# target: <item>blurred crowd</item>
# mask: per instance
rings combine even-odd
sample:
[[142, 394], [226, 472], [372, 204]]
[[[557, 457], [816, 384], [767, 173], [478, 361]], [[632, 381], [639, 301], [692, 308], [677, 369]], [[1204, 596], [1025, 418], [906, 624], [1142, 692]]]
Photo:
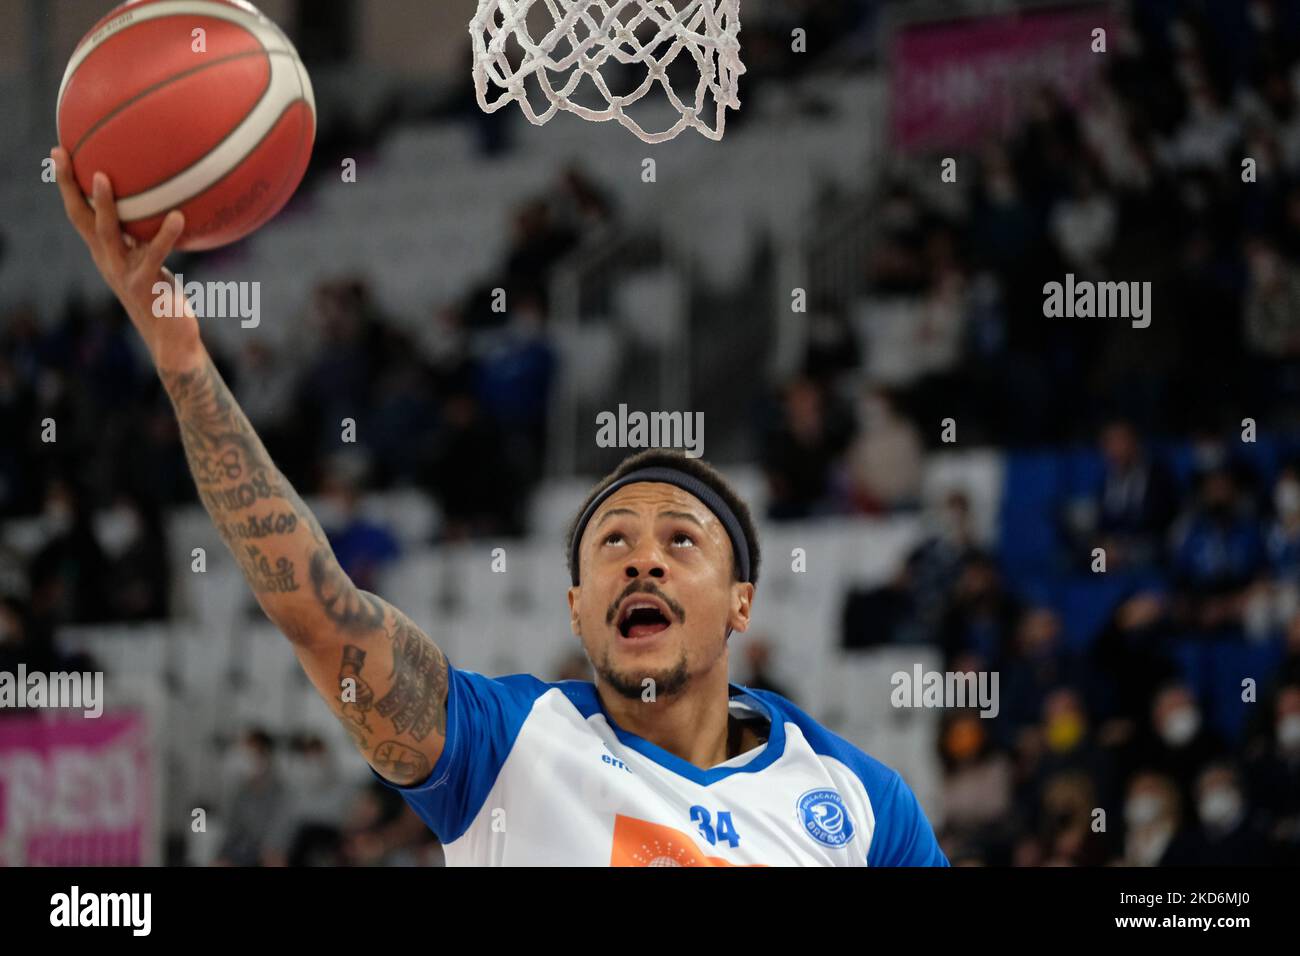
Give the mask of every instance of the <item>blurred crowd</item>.
[[925, 520], [931, 530], [887, 584], [850, 592], [843, 608], [843, 643], [851, 651], [884, 643], [930, 645], [941, 649], [947, 672], [998, 674], [998, 713], [991, 719], [961, 708], [944, 713], [937, 745], [945, 771], [943, 840], [955, 862], [1001, 865], [1134, 865], [1300, 863], [1300, 580], [1291, 552], [1300, 530], [1300, 466], [1284, 464], [1264, 504], [1253, 487], [1224, 465], [1204, 470], [1186, 496], [1141, 445], [1130, 422], [1114, 422], [1102, 432], [1104, 472], [1089, 493], [1060, 500], [1062, 570], [1045, 578], [1067, 583], [1091, 572], [1067, 567], [1071, 558], [1106, 559], [1104, 573], [1122, 582], [1110, 595], [1095, 590], [1089, 601], [1105, 612], [1080, 640], [1068, 639], [1066, 609], [1003, 573], [996, 550], [975, 531], [968, 495], [952, 490]]
[[[1083, 106], [1073, 109], [1048, 84], [1025, 89], [1017, 128], [968, 150], [901, 159], [869, 207], [870, 237], [848, 301], [809, 288], [809, 347], [802, 371], [779, 387], [761, 407], [759, 422], [774, 518], [885, 511], [914, 505], [922, 452], [945, 446], [943, 421], [953, 418], [958, 446], [1016, 447], [1090, 440], [1106, 419], [1123, 414], [1145, 435], [1224, 435], [1249, 416], [1263, 429], [1300, 425], [1300, 7], [1293, 3], [1119, 3], [1098, 80]], [[1122, 318], [1045, 318], [1044, 284], [1077, 280], [1151, 282], [1152, 323], [1138, 330]], [[939, 182], [940, 159], [956, 158], [956, 182]], [[844, 199], [831, 196], [828, 214]]]
[[179, 846], [172, 847], [176, 862], [201, 862], [221, 866], [439, 866], [444, 864], [441, 845], [395, 790], [374, 779], [362, 784], [342, 772], [321, 739], [307, 734], [279, 740], [265, 729], [254, 726], [228, 748], [222, 770], [221, 795], [211, 819], [219, 838], [205, 848], [215, 855], [205, 860]]
[[[970, 494], [953, 490], [925, 520], [932, 533], [888, 583], [851, 592], [844, 603], [844, 644], [925, 643], [942, 648], [947, 670], [998, 673], [1002, 713], [990, 720], [966, 711], [947, 714], [937, 744], [945, 769], [945, 843], [955, 863], [1010, 865], [1300, 863], [1300, 422], [1300, 9], [1294, 3], [1121, 3], [1099, 84], [1082, 108], [1072, 110], [1047, 86], [1031, 89], [1016, 133], [958, 157], [958, 182], [934, 188], [939, 156], [924, 156], [884, 187], [855, 298], [818, 310], [803, 370], [774, 393], [761, 417], [770, 520], [918, 511], [925, 453], [950, 445], [1043, 450], [1064, 474], [1080, 459], [1095, 464], [1077, 489], [1054, 489], [1029, 564], [1014, 511], [1041, 509], [1007, 489], [1001, 524], [990, 540], [975, 533]], [[1077, 280], [1152, 282], [1153, 323], [1144, 329], [1121, 319], [1046, 319], [1044, 284]], [[1125, 582], [1112, 593], [1093, 592], [1096, 623], [1070, 622], [1067, 602], [1045, 599], [1092, 572]], [[1275, 436], [1276, 461], [1246, 453], [1257, 429]], [[906, 317], [895, 339], [878, 332], [894, 314]]]

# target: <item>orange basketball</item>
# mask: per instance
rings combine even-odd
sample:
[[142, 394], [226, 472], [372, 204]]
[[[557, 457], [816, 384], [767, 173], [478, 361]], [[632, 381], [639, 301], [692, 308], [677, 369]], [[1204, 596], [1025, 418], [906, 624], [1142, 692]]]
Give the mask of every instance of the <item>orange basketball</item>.
[[186, 216], [186, 228], [176, 247], [191, 250], [210, 249], [237, 241], [269, 221], [292, 196], [306, 170], [315, 136], [315, 103], [310, 80], [291, 42], [275, 24], [244, 0], [132, 0], [112, 10], [80, 41], [65, 71], [58, 98], [57, 124], [59, 144], [69, 152], [79, 187], [89, 196], [95, 171], [104, 171], [112, 182], [123, 230], [140, 241], [154, 236], [168, 211], [179, 208]]

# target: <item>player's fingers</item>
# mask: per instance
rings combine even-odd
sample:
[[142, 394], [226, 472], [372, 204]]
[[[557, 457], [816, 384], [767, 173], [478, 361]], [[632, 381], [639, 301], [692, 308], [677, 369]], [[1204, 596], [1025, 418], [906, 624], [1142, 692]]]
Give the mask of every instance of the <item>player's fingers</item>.
[[167, 257], [173, 250], [185, 227], [185, 216], [178, 210], [173, 210], [165, 218], [158, 232], [148, 245], [141, 259], [140, 272], [151, 284], [162, 268]]
[[93, 179], [93, 193], [95, 212], [95, 231], [102, 253], [107, 256], [110, 264], [120, 267], [126, 252], [111, 186], [107, 176], [101, 172], [95, 172]]
[[76, 181], [67, 152], [59, 146], [51, 150], [51, 158], [55, 161], [56, 178], [67, 217], [84, 240], [89, 243], [93, 240], [95, 219], [93, 212]]

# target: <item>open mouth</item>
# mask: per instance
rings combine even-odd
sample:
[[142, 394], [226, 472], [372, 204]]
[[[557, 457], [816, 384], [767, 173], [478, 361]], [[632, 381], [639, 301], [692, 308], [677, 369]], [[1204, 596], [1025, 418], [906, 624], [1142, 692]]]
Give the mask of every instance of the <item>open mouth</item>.
[[656, 600], [638, 597], [627, 600], [620, 612], [617, 625], [619, 631], [624, 638], [635, 639], [649, 637], [666, 630], [671, 623], [662, 605]]

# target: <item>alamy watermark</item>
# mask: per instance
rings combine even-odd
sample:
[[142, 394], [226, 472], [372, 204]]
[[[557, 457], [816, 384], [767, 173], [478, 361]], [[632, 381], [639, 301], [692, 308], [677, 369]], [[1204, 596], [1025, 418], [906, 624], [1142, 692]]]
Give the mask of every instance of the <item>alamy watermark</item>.
[[687, 458], [698, 458], [703, 455], [704, 429], [703, 413], [657, 411], [648, 413], [639, 411], [628, 412], [627, 404], [619, 404], [617, 413], [605, 410], [596, 415], [597, 432], [596, 445], [602, 448], [683, 448]]
[[38, 671], [28, 672], [25, 664], [18, 664], [17, 674], [0, 670], [0, 709], [15, 708], [30, 708], [81, 709], [87, 718], [99, 718], [103, 712], [103, 672], [57, 672], [48, 674]]
[[1052, 281], [1043, 285], [1044, 300], [1043, 315], [1050, 318], [1129, 318], [1133, 328], [1147, 328], [1151, 323], [1151, 282], [1096, 282], [1088, 280], [1076, 281], [1073, 273], [1067, 273], [1064, 283]]
[[183, 299], [197, 318], [241, 318], [241, 328], [256, 328], [260, 323], [260, 282], [185, 282], [183, 274], [176, 273], [171, 284], [164, 281], [156, 282], [152, 288], [155, 298], [152, 309], [154, 317], [174, 319], [177, 299]]
[[946, 672], [924, 671], [921, 664], [917, 662], [911, 672], [898, 671], [891, 675], [891, 705], [897, 708], [979, 708], [981, 718], [995, 718], [1000, 711], [999, 696], [999, 673], [995, 671]]
[[56, 893], [51, 898], [50, 925], [57, 928], [69, 928], [90, 927], [94, 928], [115, 927], [131, 929], [133, 935], [138, 937], [150, 935], [152, 894], [148, 892], [99, 893], [83, 892], [74, 884], [68, 893]]

